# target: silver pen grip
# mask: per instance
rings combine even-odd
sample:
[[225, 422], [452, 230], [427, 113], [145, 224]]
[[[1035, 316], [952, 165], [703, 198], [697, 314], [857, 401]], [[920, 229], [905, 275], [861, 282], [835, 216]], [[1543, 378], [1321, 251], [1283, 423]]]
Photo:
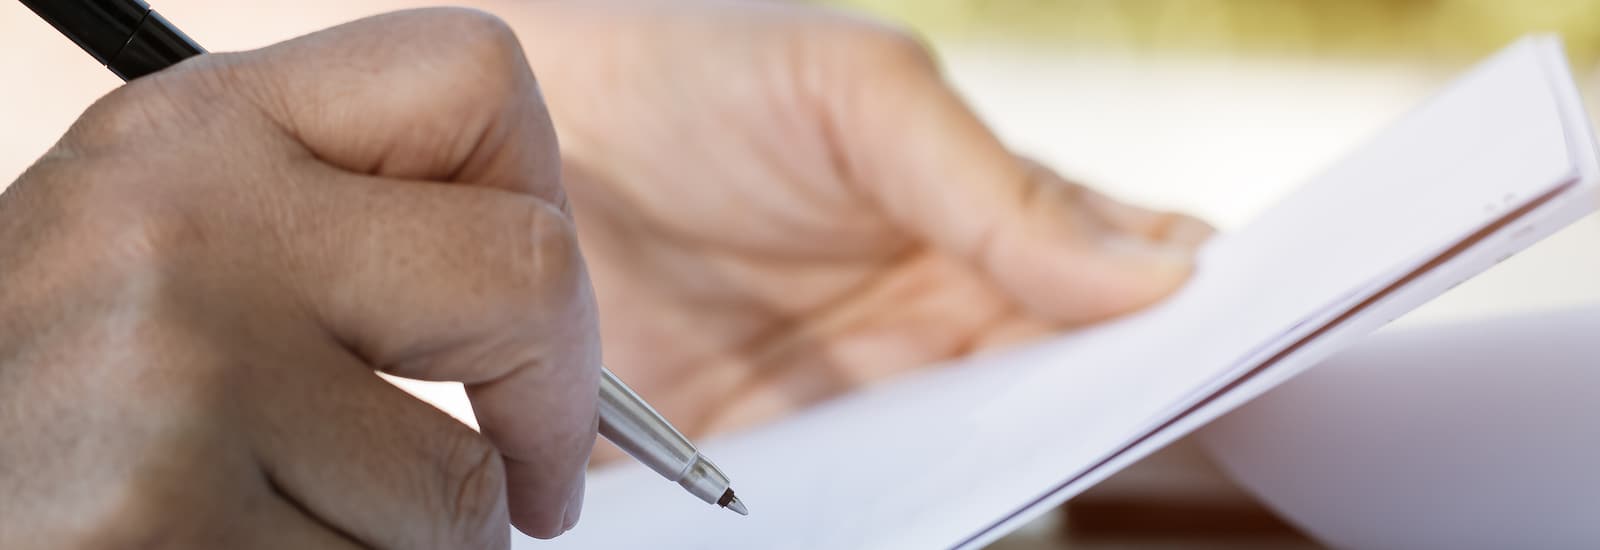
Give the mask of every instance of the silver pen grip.
[[704, 458], [688, 440], [658, 413], [607, 369], [603, 369], [599, 391], [599, 433], [631, 456], [670, 481], [674, 481], [705, 502], [726, 507], [733, 497], [728, 478], [713, 464]]

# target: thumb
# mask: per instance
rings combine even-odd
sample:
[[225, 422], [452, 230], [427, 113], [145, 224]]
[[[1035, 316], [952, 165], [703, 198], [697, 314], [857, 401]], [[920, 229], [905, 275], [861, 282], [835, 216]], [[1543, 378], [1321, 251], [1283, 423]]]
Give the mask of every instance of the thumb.
[[832, 122], [847, 143], [840, 145], [849, 171], [894, 222], [931, 247], [966, 259], [1021, 304], [1044, 317], [1070, 323], [1093, 321], [1137, 309], [1163, 298], [1181, 285], [1192, 271], [1194, 251], [1210, 230], [1201, 222], [1179, 214], [1153, 212], [1128, 206], [1063, 180], [1045, 168], [1012, 154], [944, 82], [928, 52], [914, 40], [889, 41], [862, 77], [835, 79], [849, 88], [831, 93]]

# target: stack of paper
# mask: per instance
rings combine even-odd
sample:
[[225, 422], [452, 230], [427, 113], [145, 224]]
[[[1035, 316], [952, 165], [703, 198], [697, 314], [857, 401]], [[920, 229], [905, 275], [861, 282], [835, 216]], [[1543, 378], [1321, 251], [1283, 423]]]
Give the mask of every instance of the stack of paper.
[[1379, 333], [1207, 426], [1199, 435], [1223, 469], [1285, 518], [1334, 548], [1429, 548], [1468, 549], [1600, 548], [1600, 474], [1600, 423], [1600, 306]]
[[1167, 302], [1130, 317], [1039, 344], [944, 366], [858, 393], [765, 428], [713, 442], [702, 449], [726, 470], [752, 511], [748, 518], [705, 506], [641, 467], [629, 463], [593, 474], [582, 524], [555, 544], [556, 548], [917, 548], [978, 547], [1295, 373], [1595, 208], [1597, 171], [1593, 138], [1556, 39], [1525, 38], [1480, 66], [1237, 233], [1218, 238], [1204, 250], [1197, 277]]

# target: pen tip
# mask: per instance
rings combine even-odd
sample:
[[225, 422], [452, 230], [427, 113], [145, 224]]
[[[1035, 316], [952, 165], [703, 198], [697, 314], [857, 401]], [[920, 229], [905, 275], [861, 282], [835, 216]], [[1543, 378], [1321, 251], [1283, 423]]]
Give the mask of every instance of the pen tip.
[[744, 504], [736, 497], [731, 488], [726, 490], [717, 502], [718, 505], [735, 512], [743, 516], [748, 516], [748, 511]]

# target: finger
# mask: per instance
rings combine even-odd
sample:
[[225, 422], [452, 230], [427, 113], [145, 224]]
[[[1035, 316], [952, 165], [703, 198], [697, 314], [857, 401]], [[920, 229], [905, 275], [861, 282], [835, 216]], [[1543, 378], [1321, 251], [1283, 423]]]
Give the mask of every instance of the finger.
[[410, 396], [362, 367], [356, 358], [335, 347], [313, 345], [300, 347], [304, 364], [273, 365], [251, 382], [254, 393], [271, 399], [252, 408], [250, 438], [267, 477], [283, 497], [323, 524], [367, 547], [391, 549], [476, 548], [505, 548], [509, 545], [503, 468], [496, 450], [487, 439], [442, 412]]
[[[249, 92], [264, 113], [314, 158], [342, 170], [388, 177], [364, 180], [378, 185], [351, 185], [318, 197], [318, 203], [287, 211], [309, 212], [284, 250], [303, 271], [297, 282], [311, 307], [335, 336], [375, 366], [405, 377], [465, 382], [484, 432], [502, 452], [508, 479], [512, 523], [535, 537], [559, 534], [593, 442], [599, 361], [593, 298], [560, 186], [558, 155], [553, 130], [518, 41], [502, 21], [478, 12], [449, 9], [402, 12], [362, 20], [226, 60], [233, 84]], [[532, 195], [451, 193], [493, 190], [427, 185], [423, 181], [468, 183]]]
[[398, 12], [362, 19], [259, 50], [234, 55], [227, 60], [235, 87], [255, 102], [266, 115], [317, 158], [345, 170], [406, 179], [477, 184], [533, 194], [565, 210], [567, 201], [561, 190], [559, 155], [554, 131], [536, 82], [514, 32], [501, 20], [483, 12], [457, 8], [434, 8]]
[[1084, 213], [1102, 222], [1107, 230], [1122, 233], [1152, 241], [1169, 243], [1174, 246], [1199, 246], [1216, 232], [1210, 225], [1194, 217], [1173, 212], [1148, 209], [1114, 199], [1098, 191], [1061, 177], [1058, 173], [1026, 157], [1018, 157], [1028, 170], [1030, 179], [1041, 185], [1069, 188], [1075, 202], [1080, 203]]
[[1004, 349], [1043, 339], [1050, 336], [1060, 334], [1064, 327], [1051, 323], [1028, 317], [1008, 317], [990, 326], [972, 342], [972, 352], [979, 353], [996, 349]]
[[1153, 238], [1119, 224], [1108, 224], [1086, 206], [1080, 195], [1040, 177], [1002, 145], [941, 78], [927, 53], [915, 42], [901, 40], [883, 47], [873, 69], [830, 92], [829, 110], [844, 142], [840, 147], [848, 170], [896, 223], [939, 248], [968, 259], [1035, 313], [1066, 322], [1090, 321], [1142, 307], [1170, 293], [1186, 279], [1192, 268], [1193, 242]]
[[315, 191], [293, 195], [296, 223], [281, 229], [283, 249], [268, 255], [289, 258], [296, 293], [335, 339], [375, 368], [406, 378], [459, 381], [465, 385], [484, 435], [499, 449], [507, 476], [511, 517], [515, 525], [532, 536], [552, 537], [571, 525], [562, 518], [576, 513], [575, 499], [594, 440], [600, 357], [596, 307], [570, 219], [542, 200], [525, 195], [478, 187], [407, 184], [367, 176], [332, 173], [306, 177], [322, 182]]

